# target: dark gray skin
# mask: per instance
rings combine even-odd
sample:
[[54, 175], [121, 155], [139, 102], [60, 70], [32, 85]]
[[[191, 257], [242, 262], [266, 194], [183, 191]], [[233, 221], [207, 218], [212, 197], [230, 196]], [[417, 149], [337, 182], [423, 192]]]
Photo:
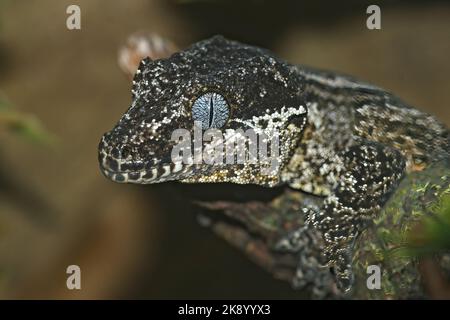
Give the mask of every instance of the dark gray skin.
[[[287, 185], [300, 191], [322, 196], [324, 200], [320, 206], [304, 208], [301, 213], [307, 215], [308, 227], [321, 232], [325, 246], [324, 252], [328, 267], [333, 268], [339, 288], [345, 292], [351, 289], [353, 281], [351, 265], [353, 242], [375, 217], [405, 174], [422, 169], [434, 161], [449, 156], [449, 130], [431, 116], [410, 107], [394, 96], [379, 88], [343, 75], [287, 64], [266, 50], [227, 40], [219, 36], [195, 44], [189, 48], [164, 60], [151, 61], [147, 58], [142, 61], [133, 82], [133, 97], [131, 106], [112, 130], [104, 135], [99, 146], [99, 161], [103, 173], [113, 181], [133, 183], [156, 183], [173, 180], [190, 183], [229, 182], [244, 184], [255, 184], [268, 187]], [[218, 93], [228, 102], [229, 118], [219, 130], [252, 128], [269, 136], [275, 132], [280, 134], [280, 166], [269, 174], [261, 174], [261, 164], [237, 164], [209, 165], [204, 163], [188, 165], [172, 161], [171, 152], [176, 143], [170, 139], [174, 129], [184, 128], [193, 131], [192, 107], [197, 98], [208, 92]], [[305, 230], [301, 229], [279, 242], [279, 249], [298, 251]], [[209, 142], [202, 142], [205, 148]]]

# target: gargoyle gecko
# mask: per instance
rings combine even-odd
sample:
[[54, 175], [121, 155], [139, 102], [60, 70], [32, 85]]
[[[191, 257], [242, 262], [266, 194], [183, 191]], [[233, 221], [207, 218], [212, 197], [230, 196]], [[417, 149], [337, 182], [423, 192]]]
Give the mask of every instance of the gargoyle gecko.
[[[382, 208], [404, 174], [424, 168], [432, 162], [449, 156], [450, 136], [448, 129], [431, 116], [409, 106], [393, 95], [380, 88], [344, 75], [286, 63], [268, 51], [217, 36], [194, 44], [187, 50], [173, 54], [170, 58], [152, 61], [148, 58], [142, 60], [133, 82], [131, 105], [114, 128], [102, 137], [99, 147], [99, 160], [102, 172], [112, 181], [145, 184], [175, 180], [191, 183], [208, 183], [229, 182], [241, 184], [254, 184], [269, 187], [282, 185], [324, 197], [320, 207], [305, 207], [299, 214], [307, 214], [308, 228], [314, 228], [321, 233], [325, 244], [324, 254], [327, 266], [333, 269], [339, 288], [345, 292], [351, 288], [353, 281], [351, 263], [353, 242]], [[172, 131], [181, 127], [193, 131], [194, 120], [203, 121], [203, 128], [234, 129], [256, 129], [270, 136], [275, 131], [279, 133], [280, 142], [279, 167], [269, 174], [262, 174], [259, 164], [185, 164], [172, 161], [171, 152], [176, 142], [171, 140]], [[279, 248], [296, 251], [303, 231], [299, 229], [280, 241]]]

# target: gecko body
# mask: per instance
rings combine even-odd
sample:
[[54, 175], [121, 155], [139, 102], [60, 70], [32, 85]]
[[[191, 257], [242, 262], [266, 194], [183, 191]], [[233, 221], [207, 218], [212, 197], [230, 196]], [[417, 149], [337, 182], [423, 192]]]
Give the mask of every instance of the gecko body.
[[[254, 184], [269, 187], [285, 185], [297, 190], [323, 197], [321, 206], [303, 208], [299, 213], [307, 216], [308, 228], [313, 228], [322, 234], [326, 266], [332, 268], [338, 287], [347, 292], [353, 284], [351, 263], [353, 242], [377, 215], [404, 175], [424, 168], [432, 162], [449, 156], [449, 130], [433, 117], [409, 106], [393, 95], [380, 88], [345, 75], [289, 64], [263, 49], [228, 40], [220, 35], [197, 43], [167, 59], [152, 61], [146, 58], [142, 61], [133, 81], [132, 104], [113, 129], [102, 137], [99, 147], [99, 160], [102, 172], [112, 181], [145, 184], [175, 180], [188, 183], [207, 183], [230, 182], [241, 184]], [[268, 173], [262, 173], [262, 165], [258, 163], [209, 164], [174, 161], [172, 151], [176, 144], [172, 137], [172, 132], [180, 127], [194, 133], [194, 120], [200, 120], [205, 128], [214, 128], [224, 131], [253, 129], [270, 137], [276, 134], [279, 139], [279, 166]], [[278, 247], [283, 250], [298, 250], [304, 233], [302, 228], [280, 240]], [[213, 142], [201, 141], [205, 147]]]

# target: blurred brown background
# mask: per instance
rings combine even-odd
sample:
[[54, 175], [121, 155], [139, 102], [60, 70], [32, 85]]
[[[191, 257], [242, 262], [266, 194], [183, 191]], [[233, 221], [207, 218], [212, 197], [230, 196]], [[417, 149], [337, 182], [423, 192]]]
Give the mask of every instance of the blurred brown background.
[[[345, 5], [332, 1], [257, 1], [194, 1], [135, 0], [127, 1], [83, 0], [0, 1], [0, 91], [16, 109], [36, 115], [58, 141], [51, 147], [33, 144], [0, 129], [0, 298], [302, 298], [304, 293], [292, 290], [288, 284], [275, 280], [250, 262], [246, 257], [199, 225], [194, 217], [196, 209], [186, 188], [172, 183], [148, 186], [121, 185], [110, 182], [101, 175], [97, 162], [97, 144], [102, 134], [113, 126], [130, 103], [130, 84], [117, 65], [117, 50], [129, 34], [139, 30], [148, 30], [172, 40], [181, 48], [216, 33], [235, 39], [269, 48], [290, 62], [337, 70], [354, 75], [392, 91], [411, 104], [434, 114], [450, 125], [450, 4], [436, 1], [378, 1], [382, 11], [382, 31], [369, 31], [366, 27], [368, 1], [347, 1]], [[66, 290], [66, 266], [78, 264], [82, 271], [82, 291]], [[74, 3], [81, 7], [82, 30], [66, 30], [66, 7]]]

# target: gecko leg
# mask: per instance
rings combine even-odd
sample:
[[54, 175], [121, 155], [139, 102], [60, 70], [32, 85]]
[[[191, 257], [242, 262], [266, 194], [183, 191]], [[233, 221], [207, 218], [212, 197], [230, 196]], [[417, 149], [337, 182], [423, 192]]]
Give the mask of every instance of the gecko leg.
[[405, 164], [403, 156], [395, 149], [377, 143], [364, 141], [350, 147], [338, 155], [342, 160], [344, 167], [335, 187], [330, 195], [326, 198], [319, 208], [305, 207], [301, 212], [307, 216], [307, 225], [293, 232], [279, 242], [278, 249], [290, 251], [295, 251], [302, 248], [305, 231], [312, 227], [321, 232], [324, 243], [325, 266], [333, 268], [339, 289], [346, 293], [351, 289], [353, 282], [352, 261], [353, 255], [352, 251], [354, 243], [359, 233], [367, 227], [386, 202], [400, 180], [404, 172]]
[[327, 265], [334, 268], [338, 287], [345, 292], [350, 290], [353, 283], [352, 260], [353, 243], [360, 232], [364, 230], [373, 219], [380, 211], [399, 182], [404, 173], [405, 165], [404, 157], [396, 149], [373, 142], [355, 144], [342, 154], [345, 171], [338, 181], [333, 193], [325, 199], [323, 207], [318, 212], [311, 214], [309, 221], [315, 228], [321, 231], [325, 244], [325, 253], [327, 260]]

